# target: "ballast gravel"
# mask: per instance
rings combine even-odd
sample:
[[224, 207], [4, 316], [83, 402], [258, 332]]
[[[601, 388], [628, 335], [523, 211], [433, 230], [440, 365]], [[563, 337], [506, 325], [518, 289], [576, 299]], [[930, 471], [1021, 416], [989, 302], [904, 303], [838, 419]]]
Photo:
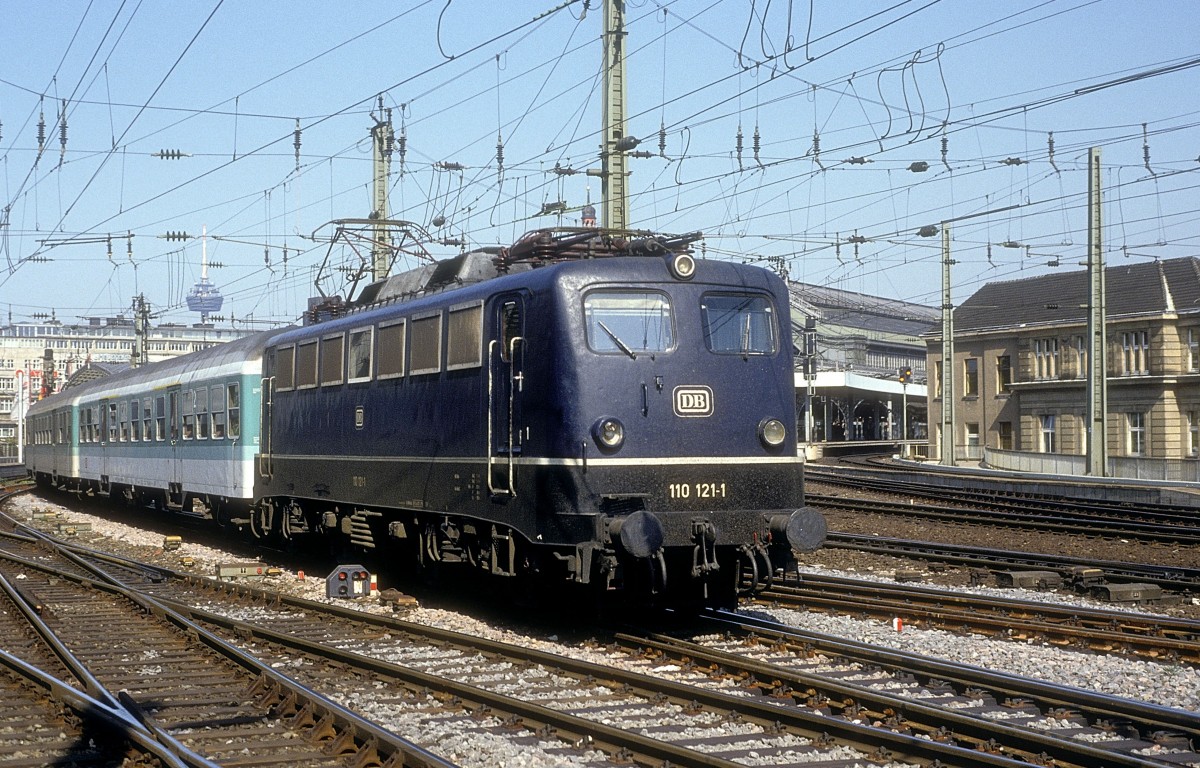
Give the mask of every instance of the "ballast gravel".
[[[1104, 655], [932, 629], [895, 628], [892, 622], [760, 606], [742, 610], [808, 631], [972, 665], [994, 671], [1035, 678], [1060, 684], [1194, 712], [1200, 711], [1200, 671], [1181, 664], [1145, 661], [1117, 655]], [[402, 616], [405, 620], [537, 649], [569, 657], [651, 673], [668, 674], [669, 668], [638, 665], [636, 661], [600, 648], [562, 644], [554, 634], [531, 635], [454, 612], [417, 606]], [[235, 554], [185, 540], [177, 551], [162, 554], [163, 535], [91, 515], [66, 510], [36, 497], [18, 496], [9, 507], [16, 516], [27, 516], [35, 509], [56, 509], [69, 520], [91, 523], [91, 536], [106, 538], [128, 545], [158, 550], [157, 561], [166, 563], [165, 557], [177, 565], [185, 556], [193, 559], [193, 572], [212, 576], [218, 563], [241, 559]], [[269, 578], [257, 586], [324, 602], [337, 602], [375, 613], [391, 614], [392, 610], [373, 600], [331, 601], [324, 597], [324, 578], [302, 577], [280, 564], [281, 575]], [[1057, 594], [1018, 589], [964, 588], [946, 591], [976, 591], [1034, 601], [1094, 605], [1102, 604]], [[504, 764], [532, 766], [562, 764], [562, 757], [529, 744], [516, 750]], [[461, 752], [464, 744], [446, 733], [445, 752], [431, 744], [440, 740], [426, 730], [420, 741], [453, 760], [482, 765]], [[812, 572], [888, 581], [881, 575], [828, 569], [813, 565]], [[488, 743], [498, 740], [496, 735], [483, 732], [471, 736]], [[427, 719], [422, 728], [435, 725]]]

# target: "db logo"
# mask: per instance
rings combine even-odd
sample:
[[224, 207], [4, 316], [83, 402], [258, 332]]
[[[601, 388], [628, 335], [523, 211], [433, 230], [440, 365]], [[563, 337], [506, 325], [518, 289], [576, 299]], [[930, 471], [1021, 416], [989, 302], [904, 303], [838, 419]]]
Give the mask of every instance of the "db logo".
[[705, 386], [681, 386], [675, 388], [673, 392], [674, 408], [676, 415], [683, 417], [706, 417], [713, 414], [713, 395], [711, 389]]

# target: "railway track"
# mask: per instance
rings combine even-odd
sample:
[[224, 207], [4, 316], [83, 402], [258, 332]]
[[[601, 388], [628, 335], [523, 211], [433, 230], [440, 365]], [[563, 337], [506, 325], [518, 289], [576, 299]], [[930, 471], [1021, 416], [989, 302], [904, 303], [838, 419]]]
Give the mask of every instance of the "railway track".
[[[808, 502], [819, 508], [902, 516], [957, 523], [1024, 527], [1035, 530], [1086, 536], [1131, 539], [1152, 542], [1167, 542], [1184, 546], [1200, 546], [1200, 531], [1194, 512], [1186, 523], [1181, 516], [1171, 522], [1145, 522], [1091, 514], [1048, 512], [1035, 509], [999, 509], [938, 505], [928, 503], [902, 502], [855, 498], [809, 492], [805, 495]], [[924, 494], [922, 498], [934, 498], [933, 494]], [[940, 500], [946, 501], [944, 493]]]
[[[785, 764], [821, 758], [833, 765], [888, 758], [960, 765], [1007, 765], [1050, 758], [1058, 765], [1164, 765], [1143, 755], [1169, 750], [1187, 757], [1186, 741], [1200, 735], [1193, 715], [868, 647], [856, 647], [743, 618], [722, 617], [724, 631], [735, 633], [695, 642], [662, 636], [619, 636], [614, 649], [643, 671], [626, 671], [621, 664], [572, 660], [559, 655], [486, 641], [398, 620], [163, 572], [142, 588], [195, 622], [212, 628], [337, 700], [353, 694], [335, 689], [352, 676], [371, 682], [365, 687], [393, 691], [402, 704], [429, 700], [413, 691], [430, 690], [448, 719], [466, 719], [469, 728], [503, 728], [550, 737], [600, 750], [609, 758], [633, 760], [641, 764], [731, 765], [754, 754], [761, 764]], [[130, 579], [135, 570], [117, 561], [121, 573]], [[740, 732], [731, 735], [726, 728], [735, 720]]]
[[1143, 583], [1156, 585], [1164, 589], [1183, 592], [1200, 592], [1200, 568], [1179, 567], [1081, 558], [894, 538], [829, 531], [825, 546], [898, 557], [945, 563], [968, 567], [997, 570], [1029, 569], [1046, 570], [1069, 576], [1080, 570], [1099, 569], [1106, 580], [1119, 583]]
[[1200, 622], [1139, 614], [953, 592], [920, 587], [804, 573], [796, 580], [779, 583], [757, 596], [754, 603], [887, 619], [898, 618], [907, 626], [967, 632], [1023, 642], [1035, 641], [1047, 644], [1106, 653], [1124, 653], [1151, 660], [1164, 660], [1200, 665]]
[[[1165, 526], [1195, 527], [1196, 520], [1193, 507], [1158, 503], [1142, 500], [1135, 505], [1124, 502], [1109, 502], [1099, 499], [1082, 499], [1070, 496], [1065, 484], [1063, 494], [1025, 493], [1009, 489], [972, 488], [901, 479], [893, 475], [900, 473], [910, 474], [912, 469], [898, 469], [881, 462], [865, 461], [853, 462], [868, 469], [833, 468], [816, 465], [806, 466], [806, 478], [814, 482], [860, 490], [869, 490], [942, 502], [952, 499], [960, 503], [981, 506], [994, 511], [1024, 514], [1039, 512], [1070, 519], [1103, 521], [1113, 524], [1128, 522]], [[931, 470], [923, 470], [933, 477], [944, 477]], [[962, 483], [962, 475], [953, 475], [953, 481]], [[1044, 485], [1050, 482], [1040, 478], [1039, 483]]]
[[[45, 540], [8, 535], [0, 544], [0, 585], [40, 639], [102, 707], [98, 712], [113, 711], [190, 765], [245, 765], [246, 755], [255, 755], [255, 765], [305, 766], [358, 768], [384, 764], [425, 768], [450, 765], [304, 688], [137, 590], [120, 587], [90, 567], [86, 560]], [[0, 644], [10, 648], [10, 636], [28, 647], [28, 633], [6, 621]], [[120, 564], [126, 579], [146, 578], [151, 572], [134, 564]], [[27, 559], [12, 550], [37, 550], [36, 559]], [[44, 650], [30, 655], [44, 660]]]

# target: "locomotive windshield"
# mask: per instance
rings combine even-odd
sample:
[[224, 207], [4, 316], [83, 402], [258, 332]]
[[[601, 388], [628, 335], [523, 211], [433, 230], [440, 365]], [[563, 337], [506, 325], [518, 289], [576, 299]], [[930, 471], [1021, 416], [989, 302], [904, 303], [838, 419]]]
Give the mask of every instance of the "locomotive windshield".
[[673, 324], [671, 306], [667, 295], [655, 292], [594, 292], [584, 298], [584, 309], [588, 346], [594, 351], [604, 353], [623, 353], [635, 358], [637, 352], [661, 352], [673, 347]]
[[718, 353], [771, 355], [776, 351], [775, 330], [776, 325], [773, 308], [768, 298], [762, 295], [722, 294], [706, 294], [701, 301], [705, 340], [709, 350]]

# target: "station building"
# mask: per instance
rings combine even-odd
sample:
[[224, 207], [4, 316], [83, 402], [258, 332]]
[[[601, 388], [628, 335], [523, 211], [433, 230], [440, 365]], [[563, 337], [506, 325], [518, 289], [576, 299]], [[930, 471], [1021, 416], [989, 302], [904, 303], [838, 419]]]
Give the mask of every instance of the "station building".
[[[845, 442], [898, 442], [907, 431], [907, 439], [923, 441], [927, 435], [925, 334], [938, 319], [940, 311], [927, 306], [840, 289], [790, 281], [789, 288], [797, 367], [796, 382], [801, 441], [812, 445]], [[911, 375], [901, 384], [900, 373], [907, 370]], [[807, 420], [811, 401], [811, 424]], [[820, 455], [810, 449], [810, 456]]]
[[[953, 398], [956, 454], [959, 458], [984, 459], [996, 467], [1021, 457], [1012, 454], [1045, 454], [1075, 458], [1044, 469], [1072, 474], [1086, 452], [1089, 277], [1086, 269], [1018, 280], [988, 283], [954, 310]], [[1171, 471], [1195, 474], [1200, 447], [1200, 258], [1185, 258], [1122, 264], [1105, 269], [1107, 385], [1106, 443], [1111, 465], [1124, 458], [1185, 462]], [[942, 358], [940, 327], [926, 336], [930, 377], [931, 455], [937, 455], [942, 408], [948, 407], [940, 391]], [[1109, 474], [1145, 477], [1141, 469], [1114, 470]]]

